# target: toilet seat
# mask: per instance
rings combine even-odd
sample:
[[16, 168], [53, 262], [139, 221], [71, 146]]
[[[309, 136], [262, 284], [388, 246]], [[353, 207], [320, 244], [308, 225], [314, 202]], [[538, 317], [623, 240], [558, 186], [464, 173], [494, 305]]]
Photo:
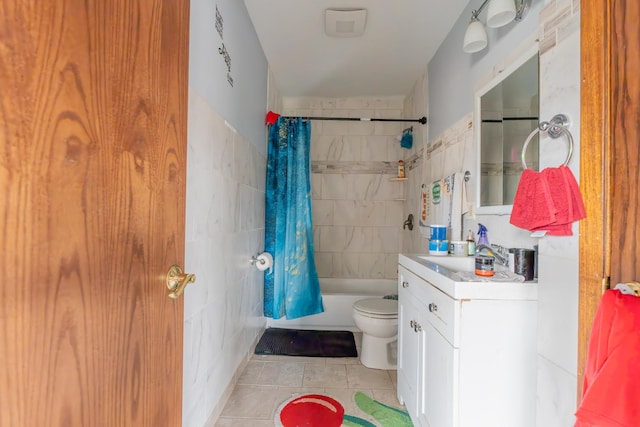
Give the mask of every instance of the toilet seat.
[[386, 318], [391, 319], [398, 317], [398, 304], [397, 300], [378, 298], [370, 298], [357, 301], [353, 304], [353, 309], [364, 316], [375, 318], [384, 319]]

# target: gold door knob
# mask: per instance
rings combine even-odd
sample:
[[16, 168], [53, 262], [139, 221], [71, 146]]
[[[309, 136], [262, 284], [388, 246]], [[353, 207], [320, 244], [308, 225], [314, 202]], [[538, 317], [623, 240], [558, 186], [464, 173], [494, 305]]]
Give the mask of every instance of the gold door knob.
[[183, 292], [186, 286], [190, 283], [195, 282], [196, 278], [194, 274], [189, 274], [183, 273], [182, 269], [176, 265], [172, 265], [169, 270], [166, 277], [166, 285], [170, 292], [168, 296], [173, 299], [178, 298]]

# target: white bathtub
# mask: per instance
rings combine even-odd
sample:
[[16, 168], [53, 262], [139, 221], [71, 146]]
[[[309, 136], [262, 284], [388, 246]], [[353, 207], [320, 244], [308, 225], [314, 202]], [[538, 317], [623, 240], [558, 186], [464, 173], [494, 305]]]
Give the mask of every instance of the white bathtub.
[[267, 318], [267, 327], [299, 329], [334, 330], [343, 330], [358, 331], [352, 316], [353, 311], [352, 307], [355, 302], [361, 299], [376, 297], [382, 297], [386, 295], [398, 295], [397, 280], [369, 279], [344, 279], [320, 278], [320, 285], [325, 312], [292, 320], [276, 319]]

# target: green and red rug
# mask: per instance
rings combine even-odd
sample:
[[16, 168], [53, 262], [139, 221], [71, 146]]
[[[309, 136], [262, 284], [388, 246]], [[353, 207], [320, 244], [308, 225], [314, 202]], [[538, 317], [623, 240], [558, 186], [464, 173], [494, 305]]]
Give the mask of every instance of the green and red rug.
[[414, 427], [407, 412], [379, 402], [361, 392], [356, 392], [352, 398], [362, 414], [353, 414], [345, 413], [345, 406], [353, 405], [344, 405], [334, 398], [325, 394], [305, 394], [288, 399], [282, 403], [276, 412], [275, 419], [275, 425], [281, 427], [410, 427]]

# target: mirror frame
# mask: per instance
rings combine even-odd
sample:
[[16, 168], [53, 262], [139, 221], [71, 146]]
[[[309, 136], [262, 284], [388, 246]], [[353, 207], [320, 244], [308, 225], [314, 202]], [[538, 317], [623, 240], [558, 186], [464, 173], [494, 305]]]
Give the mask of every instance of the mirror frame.
[[[477, 214], [490, 214], [507, 215], [511, 214], [513, 204], [507, 205], [481, 206], [481, 161], [480, 157], [481, 149], [481, 97], [495, 87], [509, 76], [521, 66], [534, 56], [538, 55], [539, 62], [539, 50], [537, 44], [535, 45], [523, 51], [523, 53], [503, 68], [497, 71], [497, 74], [475, 92], [474, 97], [474, 105], [473, 132], [475, 152], [475, 165], [476, 169], [475, 178], [475, 208]], [[538, 95], [540, 92], [540, 73], [538, 70]]]

